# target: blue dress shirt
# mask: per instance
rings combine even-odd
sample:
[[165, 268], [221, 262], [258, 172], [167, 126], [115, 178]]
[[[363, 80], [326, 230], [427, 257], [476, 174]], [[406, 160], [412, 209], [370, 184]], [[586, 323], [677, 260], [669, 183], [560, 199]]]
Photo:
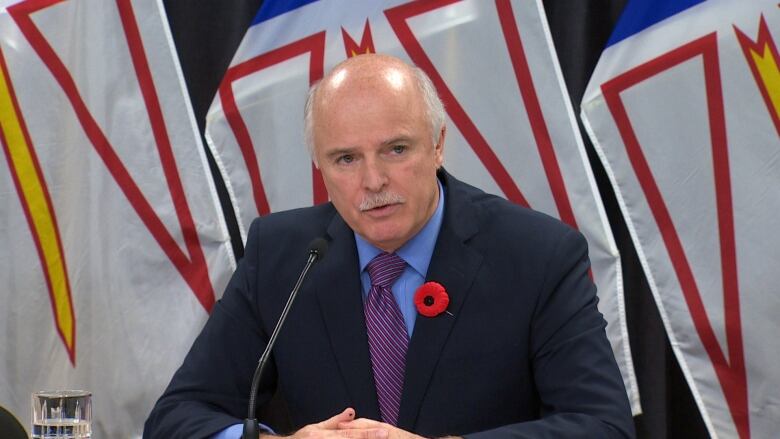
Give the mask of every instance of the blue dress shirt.
[[[423, 228], [411, 239], [395, 252], [399, 256], [408, 264], [399, 278], [392, 286], [392, 291], [403, 317], [410, 338], [413, 332], [417, 312], [414, 302], [414, 295], [417, 289], [424, 283], [428, 268], [443, 219], [444, 203], [444, 190], [439, 182], [439, 198], [437, 207], [433, 215]], [[355, 238], [360, 266], [364, 300], [367, 296], [371, 285], [369, 274], [365, 268], [369, 262], [383, 251], [367, 242], [355, 233]]]
[[[414, 302], [414, 293], [424, 282], [443, 219], [444, 203], [444, 187], [437, 181], [439, 188], [439, 197], [437, 207], [433, 215], [423, 228], [411, 239], [395, 252], [408, 264], [399, 278], [392, 286], [392, 292], [403, 316], [409, 336], [413, 333], [417, 312]], [[355, 233], [355, 238], [359, 261], [364, 301], [370, 289], [370, 278], [365, 268], [370, 261], [382, 251]], [[240, 439], [243, 431], [243, 424], [235, 424], [212, 436], [211, 439]], [[260, 423], [260, 428], [272, 433], [272, 429]]]

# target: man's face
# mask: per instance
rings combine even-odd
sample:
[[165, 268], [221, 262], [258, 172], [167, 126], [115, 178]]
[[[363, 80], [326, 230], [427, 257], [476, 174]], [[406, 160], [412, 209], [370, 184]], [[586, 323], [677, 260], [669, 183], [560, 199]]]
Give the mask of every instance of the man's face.
[[393, 252], [420, 231], [436, 209], [438, 198], [436, 171], [443, 159], [444, 129], [439, 135], [437, 145], [433, 145], [430, 125], [420, 93], [409, 77], [394, 69], [374, 79], [350, 82], [349, 76], [335, 87], [322, 90], [326, 95], [315, 109], [313, 132], [316, 161], [323, 175], [326, 187], [336, 208], [351, 228], [370, 243], [388, 252]]

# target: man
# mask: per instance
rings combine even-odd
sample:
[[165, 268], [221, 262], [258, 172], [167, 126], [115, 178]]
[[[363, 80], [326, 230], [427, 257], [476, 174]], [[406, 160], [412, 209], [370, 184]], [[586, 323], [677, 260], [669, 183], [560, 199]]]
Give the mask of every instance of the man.
[[[276, 344], [258, 399], [263, 404], [275, 393], [286, 406], [296, 437], [440, 437], [447, 436], [535, 438], [546, 437], [632, 437], [633, 425], [625, 391], [606, 336], [593, 285], [588, 276], [587, 247], [582, 236], [556, 220], [486, 194], [453, 178], [442, 170], [445, 134], [444, 111], [430, 81], [421, 71], [389, 56], [364, 55], [345, 60], [312, 89], [306, 107], [306, 136], [314, 161], [321, 171], [332, 203], [270, 215], [252, 223], [243, 260], [184, 362], [146, 422], [145, 437], [225, 437], [245, 415], [252, 372], [307, 255], [307, 243], [322, 235], [330, 242], [327, 257], [311, 270]], [[414, 292], [425, 281], [434, 281], [444, 286], [449, 302], [445, 310], [430, 317], [418, 314], [413, 303]]]

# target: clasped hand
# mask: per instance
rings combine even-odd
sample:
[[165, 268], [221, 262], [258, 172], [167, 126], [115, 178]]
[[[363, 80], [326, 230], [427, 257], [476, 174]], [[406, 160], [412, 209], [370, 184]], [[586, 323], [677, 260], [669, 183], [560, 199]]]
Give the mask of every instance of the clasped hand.
[[[294, 438], [348, 438], [371, 439], [411, 439], [418, 438], [422, 439], [422, 437], [408, 432], [391, 425], [377, 421], [363, 418], [355, 419], [355, 410], [352, 408], [347, 408], [342, 412], [324, 421], [314, 424], [307, 425], [289, 437]], [[260, 438], [271, 437], [267, 435], [261, 435]]]

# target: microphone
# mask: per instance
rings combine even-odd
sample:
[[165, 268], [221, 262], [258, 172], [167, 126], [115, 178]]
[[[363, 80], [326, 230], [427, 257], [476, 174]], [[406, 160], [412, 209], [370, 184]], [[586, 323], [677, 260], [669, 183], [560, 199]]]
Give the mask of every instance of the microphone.
[[285, 321], [294, 300], [309, 270], [314, 263], [324, 258], [328, 248], [328, 241], [320, 236], [311, 241], [308, 247], [308, 259], [295, 285], [292, 290], [288, 299], [270, 337], [266, 347], [260, 358], [254, 373], [251, 386], [247, 417], [244, 421], [242, 439], [257, 439], [259, 435], [259, 429], [258, 422], [255, 416], [257, 389], [258, 391], [259, 382], [279, 332]]

